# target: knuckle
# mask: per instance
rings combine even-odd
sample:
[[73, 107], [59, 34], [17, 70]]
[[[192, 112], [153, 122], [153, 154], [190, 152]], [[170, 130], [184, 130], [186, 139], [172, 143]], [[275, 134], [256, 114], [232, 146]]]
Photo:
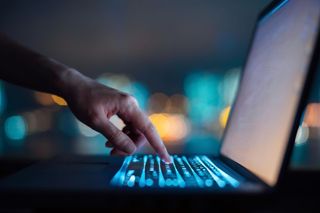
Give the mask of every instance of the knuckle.
[[99, 125], [100, 120], [100, 116], [99, 115], [96, 111], [92, 110], [89, 110], [88, 113], [89, 118], [92, 124], [96, 126]]
[[119, 138], [121, 137], [121, 132], [120, 131], [116, 131], [112, 133], [108, 139], [108, 140], [113, 142], [115, 144], [119, 146], [122, 144], [119, 144], [119, 140], [120, 142]]
[[138, 102], [137, 103], [136, 97], [135, 99], [132, 95], [125, 93], [126, 94], [121, 94], [122, 99], [125, 104], [125, 105], [130, 106], [136, 106]]

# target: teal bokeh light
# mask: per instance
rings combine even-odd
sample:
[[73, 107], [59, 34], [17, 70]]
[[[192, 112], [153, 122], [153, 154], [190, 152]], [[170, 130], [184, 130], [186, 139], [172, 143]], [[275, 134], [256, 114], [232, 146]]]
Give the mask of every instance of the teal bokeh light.
[[130, 91], [127, 91], [131, 94], [136, 98], [138, 102], [141, 109], [145, 110], [147, 106], [147, 102], [149, 95], [149, 93], [147, 89], [143, 84], [136, 82], [132, 82], [130, 86]]
[[233, 69], [228, 71], [224, 76], [224, 78], [221, 87], [221, 95], [223, 98], [224, 104], [225, 106], [229, 106], [232, 105], [235, 99], [236, 95], [239, 85], [240, 81], [240, 77], [241, 69], [239, 68], [235, 68]]
[[1, 115], [4, 111], [6, 107], [6, 97], [3, 84], [0, 80], [0, 113]]
[[120, 75], [119, 76], [115, 75], [113, 76], [103, 76], [98, 78], [97, 81], [102, 84], [108, 86], [126, 93], [130, 94], [136, 98], [138, 102], [141, 109], [145, 110], [147, 107], [147, 103], [149, 96], [149, 92], [146, 86], [140, 82], [132, 81], [126, 76]]
[[219, 90], [222, 80], [221, 76], [217, 75], [216, 73], [206, 72], [196, 72], [187, 76], [185, 80], [184, 87], [186, 95], [189, 101], [188, 106], [188, 113], [191, 120], [196, 124], [206, 124], [217, 118], [223, 106], [223, 100], [221, 96], [221, 92]]
[[5, 120], [4, 126], [6, 135], [9, 139], [14, 140], [21, 140], [25, 138], [27, 130], [27, 125], [23, 117], [18, 115], [13, 116], [9, 117]]

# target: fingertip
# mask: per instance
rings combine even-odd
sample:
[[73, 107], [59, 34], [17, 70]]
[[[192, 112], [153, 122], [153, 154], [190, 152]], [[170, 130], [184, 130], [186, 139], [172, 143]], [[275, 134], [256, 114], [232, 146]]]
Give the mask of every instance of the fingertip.
[[160, 157], [164, 163], [169, 164], [173, 163], [172, 162], [172, 160], [168, 152], [166, 150], [165, 153], [161, 155], [160, 156]]
[[113, 148], [110, 153], [111, 156], [127, 156], [128, 154], [115, 148]]
[[132, 154], [136, 152], [137, 148], [133, 143], [130, 143], [130, 145], [126, 147], [126, 150], [124, 150], [125, 152], [131, 155]]

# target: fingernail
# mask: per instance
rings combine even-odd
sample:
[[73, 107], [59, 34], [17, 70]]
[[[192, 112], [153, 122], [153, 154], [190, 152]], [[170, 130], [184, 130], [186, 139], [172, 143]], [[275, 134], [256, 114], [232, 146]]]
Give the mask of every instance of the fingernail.
[[135, 152], [136, 150], [136, 146], [132, 144], [130, 144], [130, 145], [126, 147], [126, 152], [129, 154], [131, 154]]
[[170, 158], [166, 157], [164, 158], [162, 158], [162, 162], [164, 162], [166, 164], [171, 164], [172, 162], [171, 158], [169, 157]]

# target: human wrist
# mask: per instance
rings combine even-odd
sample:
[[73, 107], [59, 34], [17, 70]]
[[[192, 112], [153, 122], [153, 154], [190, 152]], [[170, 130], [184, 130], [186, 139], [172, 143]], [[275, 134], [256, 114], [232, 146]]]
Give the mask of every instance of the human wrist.
[[87, 84], [87, 82], [91, 80], [91, 79], [87, 77], [75, 69], [69, 67], [62, 65], [57, 72], [57, 77], [58, 75], [57, 81], [55, 81], [55, 87], [56, 95], [57, 95], [67, 100], [71, 99], [74, 95], [79, 94], [79, 92], [83, 86]]
[[59, 96], [64, 98], [68, 96], [71, 85], [70, 85], [73, 80], [77, 74], [79, 75], [80, 73], [74, 69], [67, 66], [53, 59], [49, 58], [44, 58], [44, 65], [47, 70], [48, 68], [51, 74], [52, 72], [52, 79], [50, 80], [52, 83], [51, 87], [52, 93]]

